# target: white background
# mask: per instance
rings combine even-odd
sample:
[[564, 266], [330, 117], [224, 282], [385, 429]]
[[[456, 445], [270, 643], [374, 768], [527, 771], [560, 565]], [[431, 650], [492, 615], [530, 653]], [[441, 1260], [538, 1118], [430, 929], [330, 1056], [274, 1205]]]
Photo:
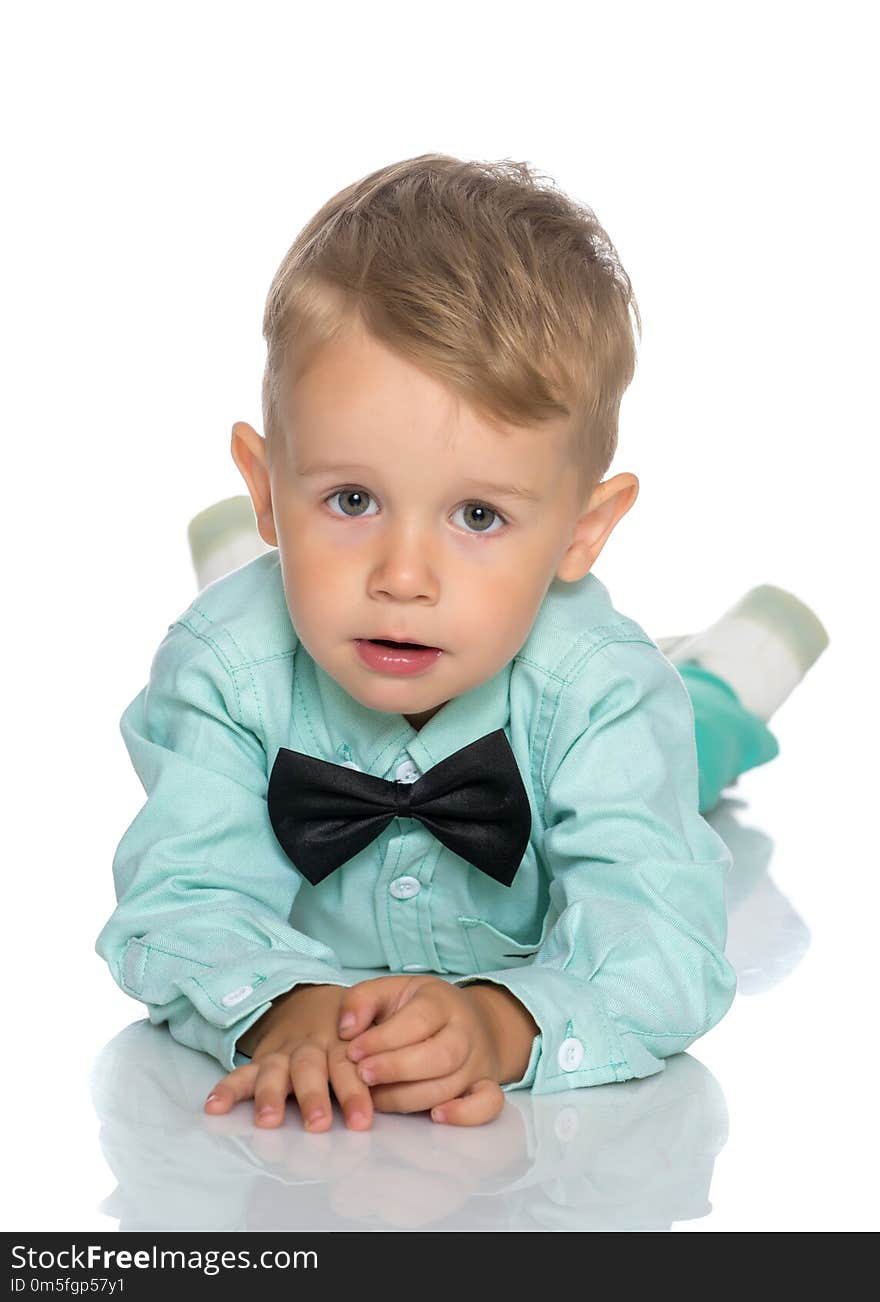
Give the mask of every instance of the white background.
[[97, 1204], [114, 1188], [87, 1079], [99, 1050], [144, 1009], [117, 990], [92, 944], [114, 903], [110, 859], [144, 797], [117, 730], [120, 711], [144, 683], [155, 646], [196, 593], [185, 531], [191, 515], [244, 488], [228, 452], [231, 424], [243, 418], [261, 429], [262, 307], [274, 271], [301, 226], [331, 194], [378, 166], [426, 152], [527, 160], [597, 212], [633, 281], [645, 329], [635, 379], [622, 405], [619, 450], [611, 470], [637, 473], [642, 491], [595, 566], [618, 608], [657, 636], [689, 632], [714, 620], [748, 588], [767, 581], [792, 591], [819, 613], [832, 644], [772, 721], [781, 756], [740, 779], [735, 818], [773, 843], [766, 873], [809, 932], [809, 949], [773, 988], [739, 996], [729, 1016], [690, 1052], [713, 1072], [726, 1097], [731, 1133], [715, 1164], [710, 1213], [676, 1230], [876, 1229], [877, 680], [877, 339], [876, 62], [868, 4], [381, 4], [31, 3], [6, 12], [0, 46], [4, 131], [3, 337], [5, 685], [4, 949], [7, 1142], [2, 1185], [5, 1229], [117, 1228]]

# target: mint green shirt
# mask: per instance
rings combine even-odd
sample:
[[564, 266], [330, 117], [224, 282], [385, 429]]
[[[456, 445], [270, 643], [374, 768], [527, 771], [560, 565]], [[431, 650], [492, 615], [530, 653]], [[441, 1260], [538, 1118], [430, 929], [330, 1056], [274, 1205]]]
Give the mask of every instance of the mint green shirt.
[[[235, 1043], [277, 997], [301, 983], [352, 984], [389, 973], [432, 972], [458, 986], [478, 979], [504, 985], [531, 1013], [539, 1029], [524, 1076], [503, 1088], [548, 1093], [651, 1075], [720, 1020], [734, 999], [737, 977], [723, 953], [726, 936], [725, 881], [732, 855], [698, 811], [698, 775], [693, 706], [681, 676], [639, 625], [616, 611], [603, 584], [591, 573], [575, 584], [553, 580], [519, 654], [487, 682], [448, 702], [417, 732], [402, 715], [371, 710], [352, 698], [300, 645], [286, 605], [277, 550], [266, 553], [206, 587], [170, 627], [154, 655], [148, 683], [121, 714], [121, 733], [148, 799], [122, 836], [112, 863], [118, 904], [95, 943], [120, 987], [146, 1005], [152, 1023], [166, 1023], [177, 1041], [214, 1056], [227, 1071], [247, 1060]], [[415, 818], [395, 818], [374, 841], [314, 887], [297, 869], [276, 840], [266, 809], [268, 777], [280, 746], [396, 781], [413, 781], [454, 752], [496, 729], [504, 729], [528, 792], [531, 814], [530, 842], [511, 886], [501, 885], [447, 848]]]

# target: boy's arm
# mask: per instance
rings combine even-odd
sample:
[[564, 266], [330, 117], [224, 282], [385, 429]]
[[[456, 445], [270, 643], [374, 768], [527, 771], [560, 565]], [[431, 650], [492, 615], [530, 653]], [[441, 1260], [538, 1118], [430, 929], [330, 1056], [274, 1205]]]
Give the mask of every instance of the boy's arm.
[[229, 1071], [235, 1066], [236, 1040], [266, 1012], [272, 1000], [300, 983], [349, 985], [331, 949], [288, 926], [287, 920], [302, 879], [274, 837], [266, 806], [267, 756], [256, 734], [241, 722], [235, 682], [214, 648], [181, 623], [173, 624], [153, 657], [149, 683], [124, 710], [119, 727], [148, 799], [116, 847], [113, 870], [118, 905], [98, 937], [95, 945], [122, 989], [146, 1004], [153, 1023], [167, 1022], [176, 1040], [213, 1055]]
[[[551, 728], [545, 767], [546, 778], [544, 851], [555, 923], [529, 964], [456, 979], [454, 985], [495, 982], [517, 998], [538, 1028], [522, 1078], [503, 1087], [545, 1093], [644, 1076], [663, 1070], [665, 1057], [681, 1051], [718, 1022], [733, 1002], [737, 977], [723, 953], [726, 936], [725, 876], [732, 862], [729, 849], [698, 812], [698, 778], [693, 709], [681, 676], [652, 643], [612, 640], [592, 653], [576, 681], [564, 689]], [[500, 1034], [528, 1023], [495, 1000], [493, 1015]]]

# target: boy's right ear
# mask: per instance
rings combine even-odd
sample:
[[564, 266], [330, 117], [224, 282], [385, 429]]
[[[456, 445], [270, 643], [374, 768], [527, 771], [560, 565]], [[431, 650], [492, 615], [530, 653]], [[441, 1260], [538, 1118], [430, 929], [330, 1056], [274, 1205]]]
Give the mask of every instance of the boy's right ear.
[[253, 504], [258, 531], [264, 542], [271, 546], [278, 546], [277, 536], [272, 508], [271, 485], [266, 456], [266, 441], [253, 427], [244, 422], [236, 422], [232, 428], [231, 451], [233, 459], [247, 486]]

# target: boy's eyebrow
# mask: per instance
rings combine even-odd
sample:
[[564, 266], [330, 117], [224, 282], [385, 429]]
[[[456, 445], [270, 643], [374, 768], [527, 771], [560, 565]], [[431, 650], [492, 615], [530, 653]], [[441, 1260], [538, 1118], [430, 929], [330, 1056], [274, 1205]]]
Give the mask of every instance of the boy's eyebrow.
[[355, 469], [370, 472], [370, 467], [359, 463], [342, 463], [316, 462], [309, 465], [298, 466], [296, 472], [299, 477], [311, 476], [319, 473], [343, 471], [349, 469]]
[[[519, 497], [533, 501], [540, 501], [540, 495], [526, 488], [516, 485], [501, 485], [473, 479], [462, 481], [497, 496]], [[339, 463], [318, 462], [299, 467], [296, 472], [299, 477], [309, 477], [320, 473], [339, 472], [350, 470], [364, 471], [369, 475], [373, 469], [360, 463]]]
[[470, 479], [465, 482], [496, 496], [508, 496], [519, 497], [534, 501], [540, 501], [540, 495], [527, 488], [516, 485], [502, 485]]

